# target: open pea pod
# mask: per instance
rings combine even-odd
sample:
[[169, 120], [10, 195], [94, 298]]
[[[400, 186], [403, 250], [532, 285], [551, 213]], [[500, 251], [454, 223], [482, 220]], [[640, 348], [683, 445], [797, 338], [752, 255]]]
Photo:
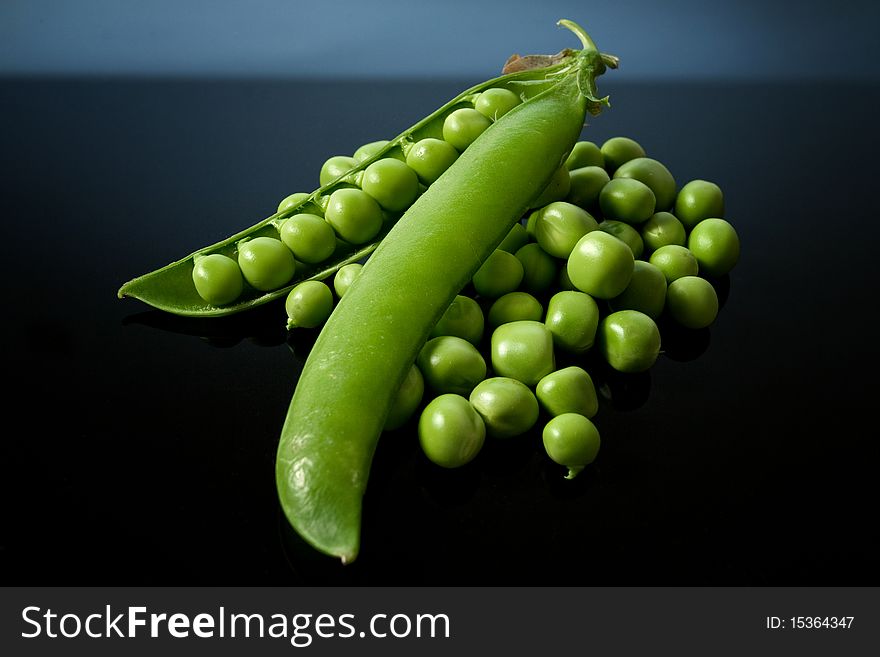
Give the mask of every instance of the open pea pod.
[[[222, 241], [200, 249], [177, 261], [125, 283], [118, 291], [118, 297], [133, 297], [161, 310], [178, 315], [196, 317], [214, 317], [238, 313], [286, 296], [295, 285], [306, 280], [323, 280], [333, 275], [341, 267], [369, 256], [391, 229], [402, 213], [383, 212], [383, 224], [378, 234], [365, 244], [351, 244], [338, 238], [336, 250], [325, 262], [309, 265], [297, 261], [294, 275], [284, 286], [268, 291], [261, 291], [245, 283], [241, 294], [232, 302], [222, 305], [212, 305], [200, 296], [193, 281], [193, 271], [197, 257], [213, 254], [221, 254], [237, 260], [239, 244], [257, 237], [278, 238], [281, 226], [286, 219], [298, 213], [324, 211], [331, 194], [338, 189], [358, 186], [365, 169], [376, 160], [389, 157], [404, 160], [414, 144], [425, 138], [443, 139], [443, 126], [447, 116], [458, 109], [470, 107], [481, 92], [491, 88], [505, 88], [515, 93], [525, 104], [557, 83], [560, 75], [569, 68], [575, 51], [567, 49], [557, 54], [537, 61], [532, 58], [511, 58], [504, 70], [515, 71], [486, 81], [468, 89], [393, 139], [378, 152], [335, 180], [313, 192], [299, 204], [289, 207]], [[614, 65], [613, 58], [606, 56], [610, 65]]]

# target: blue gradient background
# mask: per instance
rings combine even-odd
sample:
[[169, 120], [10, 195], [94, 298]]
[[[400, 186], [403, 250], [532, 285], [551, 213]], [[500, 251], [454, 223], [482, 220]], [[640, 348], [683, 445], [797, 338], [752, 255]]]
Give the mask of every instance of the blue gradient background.
[[702, 0], [503, 0], [335, 0], [328, 2], [292, 0], [152, 0], [4, 0], [0, 5], [0, 76], [137, 76], [387, 78], [486, 76], [487, 66], [503, 62], [514, 49], [522, 52], [556, 52], [562, 46], [578, 46], [575, 38], [560, 34], [554, 23], [559, 18], [569, 18], [586, 26], [604, 51], [622, 55], [626, 80], [661, 79], [806, 79], [841, 78], [866, 81], [880, 80], [879, 3], [860, 0], [838, 2], [753, 0], [706, 2]]

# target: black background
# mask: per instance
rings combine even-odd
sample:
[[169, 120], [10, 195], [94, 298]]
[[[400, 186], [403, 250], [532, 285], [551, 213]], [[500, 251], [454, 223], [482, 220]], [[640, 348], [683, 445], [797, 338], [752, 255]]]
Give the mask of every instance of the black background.
[[287, 338], [280, 304], [230, 321], [180, 321], [114, 295], [120, 284], [271, 215], [282, 196], [315, 188], [321, 162], [376, 139], [392, 137], [477, 80], [381, 83], [297, 81], [7, 80], [0, 83], [0, 197], [3, 203], [3, 340], [5, 377], [0, 576], [5, 584], [418, 584], [877, 585], [877, 559], [877, 267], [877, 85], [785, 84], [620, 84], [609, 78], [601, 87], [612, 95], [612, 109], [591, 122], [583, 137], [599, 142], [618, 133], [634, 137], [683, 182], [700, 177], [720, 183], [744, 249], [719, 318], [710, 331], [676, 337], [648, 376], [614, 381], [596, 419], [604, 441], [597, 463], [572, 483], [543, 454], [538, 435], [488, 447], [473, 464], [456, 472], [441, 471], [423, 459], [412, 431], [385, 436], [379, 447], [365, 503], [362, 553], [346, 568], [298, 543], [279, 513], [274, 484], [274, 448], [310, 337]]

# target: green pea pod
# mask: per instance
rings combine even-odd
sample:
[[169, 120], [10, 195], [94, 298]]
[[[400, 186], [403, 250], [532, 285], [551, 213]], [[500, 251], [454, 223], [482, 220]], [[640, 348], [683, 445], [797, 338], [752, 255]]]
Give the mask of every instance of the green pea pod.
[[[306, 280], [322, 280], [331, 276], [344, 265], [364, 258], [373, 252], [400, 216], [386, 213], [382, 229], [376, 237], [367, 244], [353, 245], [340, 240], [333, 255], [325, 262], [309, 265], [297, 261], [294, 277], [283, 287], [266, 292], [257, 290], [247, 285], [239, 298], [225, 305], [212, 305], [200, 297], [193, 284], [192, 275], [195, 259], [201, 256], [218, 253], [237, 259], [238, 244], [255, 237], [279, 237], [279, 229], [285, 219], [297, 213], [324, 209], [332, 192], [340, 188], [358, 186], [365, 168], [378, 159], [392, 157], [403, 160], [414, 143], [425, 138], [442, 138], [442, 128], [445, 118], [456, 109], [473, 106], [473, 99], [486, 88], [501, 87], [511, 89], [526, 103], [557, 84], [566, 71], [570, 70], [574, 51], [567, 50], [552, 58], [552, 65], [540, 68], [529, 68], [489, 80], [467, 90], [389, 142], [386, 146], [339, 178], [313, 192], [299, 204], [279, 212], [224, 240], [200, 249], [177, 261], [125, 283], [118, 291], [118, 297], [133, 297], [161, 310], [182, 316], [207, 317], [228, 315], [241, 312], [286, 296], [293, 287]], [[613, 64], [613, 58], [604, 55], [606, 62]]]
[[372, 457], [394, 396], [434, 324], [563, 163], [581, 133], [587, 109], [596, 113], [606, 100], [595, 96], [595, 78], [617, 60], [600, 54], [585, 32], [569, 21], [559, 21], [580, 36], [584, 46], [546, 76], [550, 86], [504, 115], [472, 143], [453, 164], [409, 209], [379, 245], [322, 330], [304, 366], [283, 427], [276, 461], [276, 478], [282, 508], [293, 527], [316, 549], [351, 563], [359, 552], [362, 502]]

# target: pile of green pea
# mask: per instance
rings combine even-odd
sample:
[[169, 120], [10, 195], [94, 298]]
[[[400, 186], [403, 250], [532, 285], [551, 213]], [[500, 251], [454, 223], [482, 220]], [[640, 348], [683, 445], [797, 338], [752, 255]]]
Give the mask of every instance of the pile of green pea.
[[[384, 226], [400, 217], [413, 202], [455, 162], [460, 154], [495, 121], [523, 101], [514, 92], [500, 87], [487, 89], [474, 97], [471, 107], [458, 107], [445, 116], [442, 126], [442, 138], [428, 137], [417, 141], [405, 139], [390, 148], [387, 139], [364, 144], [350, 156], [332, 156], [321, 167], [319, 181], [321, 188], [338, 181], [331, 193], [312, 197], [306, 193], [294, 193], [283, 199], [278, 206], [279, 219], [270, 223], [276, 232], [246, 239], [238, 243], [234, 257], [220, 253], [195, 256], [192, 275], [196, 291], [208, 303], [219, 306], [231, 303], [240, 297], [246, 285], [263, 292], [276, 290], [290, 283], [298, 269], [332, 262], [335, 253], [347, 251], [347, 245], [365, 245], [376, 239]], [[295, 309], [292, 321], [299, 326], [315, 326], [332, 305], [329, 288], [308, 284], [288, 301]], [[360, 166], [384, 151], [385, 155], [364, 167]], [[287, 217], [282, 215], [294, 209], [297, 213]]]
[[[569, 479], [596, 459], [601, 440], [593, 419], [600, 408], [592, 376], [578, 364], [557, 367], [557, 360], [586, 364], [585, 354], [594, 348], [613, 369], [626, 373], [642, 372], [652, 367], [661, 351], [661, 336], [657, 321], [663, 314], [686, 329], [703, 329], [715, 321], [720, 304], [712, 281], [727, 274], [737, 262], [740, 248], [737, 233], [724, 216], [723, 191], [710, 181], [693, 180], [679, 188], [671, 172], [660, 162], [647, 156], [643, 146], [627, 137], [614, 137], [601, 145], [581, 141], [521, 222], [517, 223], [439, 320], [399, 391], [384, 428], [391, 431], [404, 425], [421, 408], [417, 431], [424, 454], [440, 467], [460, 467], [474, 459], [487, 439], [505, 439], [524, 434], [543, 420], [543, 443], [549, 457], [566, 468]], [[335, 296], [343, 296], [363, 265], [350, 264], [339, 269], [330, 287], [321, 281], [308, 281], [294, 288], [287, 299], [289, 326], [319, 327], [332, 311]]]

